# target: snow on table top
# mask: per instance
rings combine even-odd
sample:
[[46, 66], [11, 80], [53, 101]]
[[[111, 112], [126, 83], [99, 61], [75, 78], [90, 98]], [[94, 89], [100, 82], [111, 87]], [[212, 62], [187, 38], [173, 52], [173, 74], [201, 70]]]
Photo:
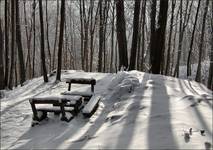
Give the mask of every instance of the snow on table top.
[[60, 94], [67, 95], [72, 95], [70, 96], [74, 95], [72, 96], [76, 95], [87, 96], [91, 96], [94, 94], [92, 92], [82, 91], [66, 91]]
[[80, 99], [81, 97], [82, 96], [72, 95], [59, 95], [55, 96], [38, 96], [30, 98], [30, 100], [33, 100], [34, 99], [43, 101], [48, 100], [58, 101], [59, 100], [71, 100], [76, 101]]

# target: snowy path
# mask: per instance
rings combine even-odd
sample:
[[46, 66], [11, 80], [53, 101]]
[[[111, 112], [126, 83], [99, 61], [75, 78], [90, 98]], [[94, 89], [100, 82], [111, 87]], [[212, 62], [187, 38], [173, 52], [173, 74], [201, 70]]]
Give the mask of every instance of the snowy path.
[[[69, 123], [61, 122], [58, 117], [51, 115], [48, 120], [44, 121], [38, 126], [31, 128], [31, 122], [32, 112], [28, 101], [29, 97], [36, 95], [57, 95], [67, 90], [67, 86], [64, 82], [54, 83], [54, 75], [49, 83], [43, 85], [41, 77], [30, 81], [23, 87], [17, 88], [12, 92], [6, 92], [6, 98], [1, 100], [1, 148], [16, 148], [20, 149], [43, 148], [59, 148], [63, 149], [72, 148], [93, 148], [100, 149], [109, 148], [113, 149], [118, 148], [155, 148], [184, 149], [188, 148], [195, 149], [205, 149], [206, 143], [212, 143], [212, 93], [202, 85], [195, 82], [157, 75], [153, 75], [136, 71], [128, 72], [120, 72], [116, 74], [87, 73], [83, 72], [68, 71], [63, 73], [63, 80], [67, 77], [94, 77], [97, 81], [95, 88], [95, 93], [102, 94], [103, 98], [97, 111], [90, 119], [86, 119], [80, 114]], [[184, 139], [184, 132], [189, 130], [192, 127], [193, 133], [189, 140]], [[72, 89], [77, 90], [89, 90], [89, 86], [84, 88], [80, 85], [74, 85]], [[202, 129], [205, 130], [205, 136], [202, 136], [199, 131]]]

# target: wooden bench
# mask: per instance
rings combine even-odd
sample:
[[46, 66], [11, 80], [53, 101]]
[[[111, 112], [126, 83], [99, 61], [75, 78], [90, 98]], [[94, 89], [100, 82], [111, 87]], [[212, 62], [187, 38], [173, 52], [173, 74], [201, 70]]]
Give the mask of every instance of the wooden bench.
[[93, 95], [89, 101], [85, 106], [82, 111], [83, 115], [86, 117], [91, 117], [98, 107], [99, 102], [101, 98], [101, 96], [99, 96]]
[[[57, 114], [61, 113], [62, 115], [61, 120], [69, 122], [73, 117], [67, 118], [66, 116], [66, 112], [68, 112], [72, 114], [71, 116], [72, 116], [76, 115], [79, 110], [79, 107], [82, 103], [82, 97], [80, 96], [68, 96], [64, 95], [62, 96], [58, 96], [40, 97], [35, 97], [30, 99], [29, 102], [30, 102], [33, 113], [33, 120], [38, 121], [40, 121], [46, 118], [47, 116], [47, 112], [53, 112]], [[37, 106], [40, 104], [50, 104], [53, 106], [51, 107], [36, 107], [37, 104]], [[42, 114], [39, 116], [38, 117], [38, 112]]]
[[[63, 95], [79, 95], [83, 97], [84, 97], [85, 102], [86, 101], [89, 101], [92, 96], [94, 93], [94, 87], [96, 83], [96, 80], [92, 78], [69, 78], [71, 79], [66, 79], [66, 83], [68, 83], [68, 91], [61, 93]], [[91, 86], [91, 92], [83, 92], [75, 91], [71, 91], [71, 84], [90, 84]]]
[[91, 92], [95, 93], [94, 92], [94, 85], [96, 84], [96, 80], [92, 78], [69, 78], [71, 79], [66, 79], [66, 83], [68, 83], [68, 91], [71, 91], [71, 85], [72, 83], [81, 84], [90, 84], [91, 86]]

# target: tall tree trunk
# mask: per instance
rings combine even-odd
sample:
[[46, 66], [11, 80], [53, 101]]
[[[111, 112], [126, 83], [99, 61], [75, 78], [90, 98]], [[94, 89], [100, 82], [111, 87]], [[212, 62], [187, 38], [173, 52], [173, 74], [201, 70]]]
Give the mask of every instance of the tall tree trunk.
[[135, 69], [136, 57], [137, 46], [138, 40], [138, 30], [139, 22], [140, 6], [140, 1], [136, 0], [135, 1], [134, 11], [133, 26], [133, 32], [132, 41], [131, 52], [130, 61], [129, 70], [133, 70]]
[[[4, 44], [3, 35], [2, 26], [1, 28], [2, 22], [0, 17], [0, 73], [1, 71], [0, 76], [0, 90], [4, 89], [5, 85], [4, 84], [4, 69], [3, 58]], [[0, 94], [0, 99], [1, 97], [1, 92]]]
[[[210, 55], [210, 59], [209, 74], [207, 86], [209, 89], [213, 90], [213, 42], [211, 42], [211, 48]], [[213, 0], [212, 2], [211, 17], [211, 30], [212, 28], [211, 33], [211, 41], [213, 41]]]
[[140, 68], [143, 72], [144, 68], [144, 64], [145, 58], [144, 60], [145, 56], [144, 58], [145, 48], [145, 30], [146, 16], [146, 0], [144, 0], [142, 6], [142, 27], [141, 25], [142, 31], [141, 29], [142, 34], [141, 37], [142, 35], [141, 40], [142, 43], [141, 48], [141, 60], [140, 65], [142, 66]]
[[94, 45], [94, 35], [95, 29], [97, 22], [98, 18], [99, 4], [96, 10], [95, 19], [94, 24], [92, 20], [93, 20], [93, 15], [94, 1], [92, 0], [90, 0], [91, 6], [91, 16], [90, 20], [91, 18], [90, 31], [90, 72], [92, 72], [93, 68], [93, 61]]
[[155, 35], [157, 40], [156, 41], [156, 48], [153, 58], [154, 56], [155, 63], [152, 64], [152, 73], [157, 74], [159, 74], [161, 70], [161, 65], [163, 61], [163, 56], [165, 45], [165, 36], [167, 20], [168, 3], [168, 0], [160, 0], [160, 10], [158, 18], [158, 28], [156, 30], [156, 35]]
[[20, 70], [19, 68], [20, 74], [20, 82], [22, 86], [24, 84], [22, 83], [26, 81], [25, 70], [25, 66], [23, 53], [23, 49], [21, 39], [21, 30], [19, 16], [19, 0], [16, 0], [16, 41], [18, 49], [19, 63]]
[[169, 74], [170, 66], [170, 57], [171, 45], [171, 41], [173, 28], [174, 14], [175, 7], [176, 3], [176, 0], [172, 0], [172, 10], [171, 15], [170, 26], [169, 39], [168, 44], [167, 57], [166, 66], [165, 75], [168, 75]]
[[8, 55], [9, 49], [8, 41], [9, 43], [8, 32], [8, 0], [5, 0], [5, 9], [4, 7], [5, 14], [4, 19], [5, 17], [5, 32], [4, 30], [5, 36], [5, 44], [4, 42], [5, 46], [5, 75], [4, 84], [6, 88], [8, 84], [9, 65], [9, 59]]
[[112, 21], [111, 26], [112, 24], [111, 29], [112, 30], [111, 37], [111, 56], [110, 67], [110, 71], [112, 74], [113, 70], [113, 64], [114, 58], [113, 60], [114, 56], [114, 27], [115, 13], [115, 3], [114, 1], [112, 8], [113, 6], [112, 10], [113, 8], [112, 13]]
[[117, 0], [116, 5], [117, 21], [116, 20], [117, 36], [118, 43], [119, 55], [119, 68], [120, 70], [123, 66], [125, 70], [126, 69], [128, 68], [128, 60], [127, 47], [126, 30], [125, 24], [124, 7], [124, 1], [122, 0]]
[[[27, 43], [27, 49], [28, 49], [26, 62], [25, 69], [26, 76], [30, 78], [32, 77], [31, 72], [32, 72], [31, 68], [32, 70], [31, 65], [31, 52], [30, 47], [31, 49], [31, 44], [32, 28], [32, 23], [30, 29], [30, 33], [28, 33], [28, 28], [27, 17], [26, 12], [27, 14], [26, 9], [26, 0], [24, 0], [24, 16], [25, 28]], [[28, 68], [29, 65], [29, 70]], [[33, 17], [33, 14], [32, 15]]]
[[191, 60], [191, 55], [193, 48], [194, 36], [196, 28], [198, 17], [200, 7], [201, 1], [202, 0], [199, 0], [197, 8], [197, 12], [196, 13], [194, 25], [193, 29], [192, 34], [190, 45], [188, 56], [187, 61], [187, 77], [191, 75], [191, 64], [190, 66]]
[[59, 0], [57, 0], [57, 9], [56, 22], [55, 36], [54, 46], [53, 51], [53, 56], [52, 69], [53, 71], [55, 68], [55, 58], [56, 48], [58, 36], [58, 25], [59, 11]]
[[32, 74], [33, 79], [35, 76], [35, 57], [36, 43], [36, 34], [35, 19], [35, 12], [36, 4], [36, 0], [34, 0], [33, 3], [33, 59]]
[[100, 19], [99, 32], [99, 45], [98, 60], [98, 72], [101, 72], [102, 70], [102, 60], [103, 46], [103, 12], [102, 7], [103, 3], [102, 5], [103, 0], [100, 0], [99, 3], [99, 15]]
[[[154, 55], [155, 55], [156, 43], [155, 45], [156, 39], [156, 27], [155, 29], [156, 23], [156, 19], [155, 21], [156, 13], [156, 6], [157, 2], [156, 0], [152, 0], [151, 3], [151, 11], [150, 15], [151, 21], [150, 26], [151, 30], [150, 39], [150, 61], [151, 65], [156, 63], [155, 60], [156, 62]], [[151, 66], [151, 71], [152, 69], [152, 68], [155, 66]]]
[[11, 63], [10, 70], [9, 82], [8, 87], [10, 89], [12, 89], [13, 85], [14, 70], [15, 60], [14, 62], [14, 57], [15, 41], [15, 1], [13, 0], [11, 0], [11, 26], [12, 24], [11, 29], [11, 61], [10, 65]]
[[41, 54], [42, 70], [43, 74], [44, 82], [48, 82], [47, 72], [45, 62], [45, 50], [44, 52], [45, 47], [44, 32], [43, 16], [42, 4], [42, 0], [39, 0], [39, 12], [40, 20], [41, 36]]
[[[177, 63], [175, 69], [174, 76], [179, 77], [179, 71], [180, 61], [182, 53], [182, 47], [184, 35], [185, 30], [188, 24], [191, 12], [192, 4], [193, 6], [193, 2], [192, 0], [189, 8], [189, 13], [188, 10], [189, 1], [186, 1], [186, 8], [184, 18], [181, 16], [183, 16], [182, 12], [183, 14], [182, 6], [183, 8], [183, 0], [181, 0], [180, 3], [180, 18], [179, 33], [180, 31], [179, 35], [178, 48], [178, 52]], [[188, 12], [188, 16], [187, 14]]]
[[83, 12], [82, 5], [82, 0], [80, 0], [80, 5], [79, 3], [80, 7], [80, 24], [81, 32], [80, 30], [81, 40], [81, 60], [82, 70], [84, 70], [84, 63], [85, 65], [84, 60], [84, 25], [83, 21], [84, 17], [83, 18], [83, 14], [82, 10]]
[[195, 80], [198, 82], [201, 82], [201, 61], [203, 53], [203, 45], [204, 39], [205, 27], [206, 23], [204, 22], [206, 22], [206, 18], [208, 10], [209, 0], [206, 0], [206, 4], [205, 6], [203, 18], [202, 23], [201, 39], [199, 45], [199, 56], [198, 65], [197, 69], [196, 76]]
[[52, 68], [51, 63], [51, 53], [50, 49], [49, 34], [49, 28], [48, 13], [48, 0], [46, 0], [46, 10], [45, 8], [46, 12], [46, 35], [47, 45], [49, 60], [49, 71], [50, 73]]
[[61, 12], [60, 27], [59, 39], [58, 54], [58, 60], [57, 73], [56, 80], [59, 80], [60, 82], [61, 78], [61, 69], [62, 55], [63, 39], [64, 26], [65, 20], [65, 0], [61, 0]]

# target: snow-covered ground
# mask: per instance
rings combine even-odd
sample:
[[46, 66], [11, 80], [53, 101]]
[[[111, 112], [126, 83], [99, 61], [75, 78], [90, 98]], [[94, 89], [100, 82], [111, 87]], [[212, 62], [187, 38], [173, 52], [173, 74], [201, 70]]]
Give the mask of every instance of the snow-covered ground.
[[[1, 101], [1, 149], [42, 149], [51, 149], [92, 148], [100, 149], [113, 148], [140, 148], [163, 149], [167, 148], [172, 149], [203, 149], [212, 147], [212, 113], [213, 109], [212, 94], [204, 85], [191, 81], [158, 75], [153, 75], [137, 71], [125, 72], [120, 72], [116, 74], [92, 73], [88, 73], [77, 71], [63, 71], [62, 80], [68, 77], [92, 77], [96, 79], [95, 93], [103, 97], [96, 113], [90, 118], [84, 118], [81, 113], [69, 123], [63, 122], [56, 116], [52, 114], [48, 115], [49, 119], [45, 120], [35, 127], [31, 127], [32, 113], [30, 105], [28, 101], [30, 97], [38, 95], [58, 95], [67, 90], [67, 85], [65, 82], [55, 83], [55, 76], [50, 77], [50, 82], [45, 84], [42, 77], [28, 81], [23, 87], [19, 87], [11, 91], [5, 91], [5, 96]], [[72, 85], [72, 90], [78, 90], [86, 91], [90, 89], [90, 86], [80, 85]], [[192, 128], [192, 134], [187, 138], [190, 128]], [[200, 130], [204, 130], [205, 132], [202, 136]]]

